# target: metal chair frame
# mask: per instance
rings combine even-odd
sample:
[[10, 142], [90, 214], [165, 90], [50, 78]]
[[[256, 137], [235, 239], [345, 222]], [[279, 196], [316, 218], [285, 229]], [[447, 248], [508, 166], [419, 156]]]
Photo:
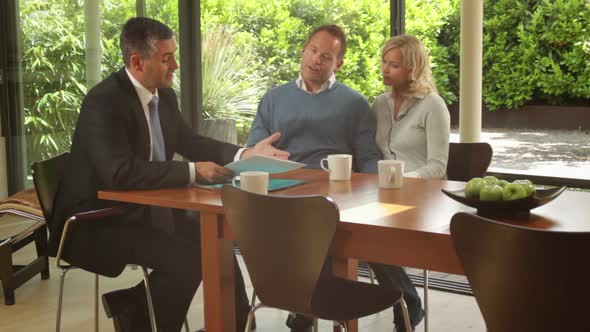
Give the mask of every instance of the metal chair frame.
[[[58, 301], [58, 306], [56, 316], [56, 332], [61, 331], [61, 321], [63, 302], [63, 294], [66, 274], [71, 270], [80, 268], [69, 264], [62, 263], [62, 256], [67, 236], [70, 229], [74, 224], [82, 222], [90, 222], [106, 217], [120, 215], [126, 210], [122, 208], [108, 208], [106, 209], [98, 210], [80, 213], [74, 215], [67, 219], [64, 225], [56, 257], [56, 266], [60, 271], [60, 283]], [[142, 266], [143, 278], [145, 286], [148, 310], [149, 314], [151, 331], [156, 332], [157, 328], [155, 315], [148, 277], [148, 269]], [[98, 332], [99, 328], [99, 274], [95, 274], [95, 331]], [[69, 153], [65, 153], [45, 161], [38, 162], [33, 164], [33, 177], [36, 187], [40, 188], [36, 175], [39, 163], [47, 162], [53, 159], [62, 158], [67, 158]], [[47, 207], [45, 205], [41, 194], [37, 191], [38, 196], [44, 215]], [[189, 331], [188, 322], [185, 318], [185, 327], [187, 332]], [[59, 162], [55, 159], [54, 162]]]

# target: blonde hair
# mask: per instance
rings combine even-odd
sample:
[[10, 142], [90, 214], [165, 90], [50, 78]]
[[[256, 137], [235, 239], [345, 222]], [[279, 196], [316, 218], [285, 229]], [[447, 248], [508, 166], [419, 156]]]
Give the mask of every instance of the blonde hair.
[[432, 76], [428, 53], [422, 42], [417, 37], [409, 35], [399, 35], [391, 38], [386, 42], [382, 50], [382, 60], [385, 54], [394, 49], [399, 48], [403, 56], [403, 64], [409, 71], [409, 95], [414, 96], [423, 95], [427, 95], [432, 92], [437, 92], [436, 85]]

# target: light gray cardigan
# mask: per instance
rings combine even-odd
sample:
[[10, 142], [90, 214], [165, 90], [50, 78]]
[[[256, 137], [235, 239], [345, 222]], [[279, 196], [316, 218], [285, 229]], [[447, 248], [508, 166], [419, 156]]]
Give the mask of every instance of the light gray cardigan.
[[434, 92], [422, 97], [415, 97], [410, 99], [403, 104], [397, 120], [393, 118], [394, 101], [390, 92], [378, 95], [372, 107], [377, 120], [376, 143], [386, 159], [404, 160], [404, 176], [427, 178], [445, 178], [447, 165], [450, 130], [450, 116], [446, 105], [441, 97]]

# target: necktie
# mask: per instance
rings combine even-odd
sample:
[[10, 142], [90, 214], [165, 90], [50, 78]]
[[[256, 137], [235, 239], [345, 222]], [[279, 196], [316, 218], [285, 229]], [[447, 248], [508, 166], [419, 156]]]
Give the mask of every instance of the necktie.
[[158, 97], [154, 95], [148, 104], [149, 114], [149, 118], [151, 130], [152, 156], [152, 161], [165, 161], [165, 149], [163, 136], [161, 127], [160, 122], [158, 108]]
[[[158, 97], [154, 95], [148, 104], [151, 142], [152, 154], [152, 161], [166, 161], [165, 152], [165, 146], [159, 117], [158, 106]], [[169, 233], [173, 233], [174, 229], [173, 218], [171, 209], [152, 206], [150, 210], [151, 214], [152, 224], [156, 229]]]

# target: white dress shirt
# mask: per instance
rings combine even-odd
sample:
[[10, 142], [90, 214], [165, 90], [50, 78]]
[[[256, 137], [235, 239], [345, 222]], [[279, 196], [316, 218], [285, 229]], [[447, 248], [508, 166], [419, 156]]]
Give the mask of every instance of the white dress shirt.
[[302, 77], [301, 72], [296, 80], [296, 82], [297, 86], [302, 90], [307, 92], [308, 93], [312, 94], [316, 94], [324, 91], [329, 89], [333, 86], [336, 81], [335, 75], [333, 72], [328, 81], [327, 81], [323, 83], [319, 90], [314, 93], [309, 92], [305, 83], [305, 82]]

